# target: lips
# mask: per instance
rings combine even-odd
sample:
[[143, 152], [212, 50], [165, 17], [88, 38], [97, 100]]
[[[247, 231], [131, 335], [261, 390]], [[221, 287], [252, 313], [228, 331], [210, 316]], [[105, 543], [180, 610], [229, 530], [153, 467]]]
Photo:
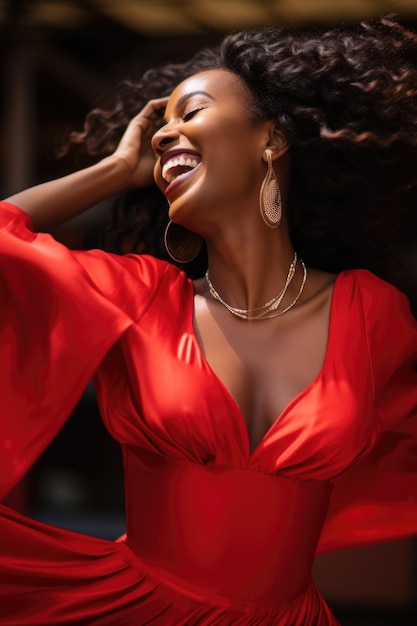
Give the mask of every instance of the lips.
[[185, 151], [180, 151], [171, 151], [165, 154], [161, 158], [161, 173], [163, 178], [166, 182], [171, 183], [179, 177], [190, 172], [198, 166], [201, 162], [201, 157], [196, 153], [192, 153]]

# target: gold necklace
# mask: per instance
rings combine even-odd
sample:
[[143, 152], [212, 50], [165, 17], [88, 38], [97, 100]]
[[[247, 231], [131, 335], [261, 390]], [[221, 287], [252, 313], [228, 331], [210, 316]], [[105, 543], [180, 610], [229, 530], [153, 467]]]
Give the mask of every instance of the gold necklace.
[[[226, 303], [217, 291], [209, 278], [209, 270], [205, 273], [205, 278], [209, 287], [209, 291], [213, 298], [219, 302], [234, 315], [247, 321], [268, 319], [282, 315], [291, 309], [297, 303], [303, 292], [307, 277], [307, 269], [302, 259], [300, 261], [303, 268], [303, 279], [299, 290], [293, 301], [282, 312], [277, 310], [283, 299], [295, 273], [297, 261], [297, 254], [295, 253], [293, 261], [290, 266], [284, 287], [279, 294], [260, 307], [253, 309], [243, 309], [235, 307]], [[257, 315], [250, 315], [255, 311], [262, 311]], [[275, 311], [270, 315], [266, 315], [271, 311]]]
[[209, 275], [209, 271], [208, 269], [205, 276], [211, 295], [220, 302], [233, 313], [246, 316], [250, 313], [265, 310], [265, 313], [271, 310], [277, 309], [287, 290], [289, 285], [290, 284], [295, 273], [297, 258], [297, 253], [295, 253], [292, 263], [290, 265], [287, 275], [285, 285], [278, 295], [274, 297], [263, 305], [259, 307], [250, 310], [248, 309], [241, 309], [228, 304], [223, 300], [211, 282]]

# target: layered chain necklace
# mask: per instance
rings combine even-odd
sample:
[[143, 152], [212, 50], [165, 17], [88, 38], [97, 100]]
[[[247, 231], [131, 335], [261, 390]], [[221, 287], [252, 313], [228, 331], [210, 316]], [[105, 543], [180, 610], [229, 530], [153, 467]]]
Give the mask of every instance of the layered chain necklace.
[[295, 306], [303, 292], [307, 277], [307, 269], [302, 259], [299, 259], [303, 269], [303, 279], [297, 295], [294, 299], [284, 310], [277, 311], [291, 283], [296, 271], [297, 260], [298, 258], [296, 252], [289, 268], [284, 286], [280, 293], [261, 306], [253, 309], [243, 309], [235, 307], [226, 303], [215, 288], [210, 279], [208, 269], [206, 273], [205, 277], [211, 296], [225, 307], [231, 313], [237, 317], [248, 321], [257, 320], [262, 320], [280, 316], [288, 311]]

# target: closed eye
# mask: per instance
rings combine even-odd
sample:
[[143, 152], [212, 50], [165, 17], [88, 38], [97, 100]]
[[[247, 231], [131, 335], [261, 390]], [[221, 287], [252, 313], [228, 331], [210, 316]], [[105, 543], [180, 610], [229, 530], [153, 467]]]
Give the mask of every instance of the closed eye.
[[182, 118], [182, 121], [186, 122], [192, 119], [197, 113], [205, 108], [206, 107], [199, 107], [192, 109], [184, 114]]

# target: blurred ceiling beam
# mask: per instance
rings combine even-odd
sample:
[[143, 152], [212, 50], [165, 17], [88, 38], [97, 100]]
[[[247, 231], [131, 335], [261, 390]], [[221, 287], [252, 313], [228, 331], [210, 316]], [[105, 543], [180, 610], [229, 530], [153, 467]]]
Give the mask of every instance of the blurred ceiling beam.
[[343, 20], [357, 20], [379, 15], [392, 11], [396, 12], [402, 17], [417, 17], [417, 0], [0, 0], [0, 23], [15, 22], [34, 27], [87, 28], [97, 20], [107, 20], [124, 28], [145, 36], [184, 35], [206, 32], [223, 32], [231, 30], [261, 26], [279, 20], [283, 22], [329, 22]]
[[113, 2], [102, 0], [90, 0], [90, 3], [95, 5], [98, 9], [115, 20], [120, 22], [127, 27], [146, 34], [162, 34], [166, 33], [175, 34], [192, 34], [199, 31], [198, 25], [192, 20], [187, 15], [183, 8], [182, 3], [153, 0], [148, 1], [120, 0]]
[[228, 31], [229, 30], [242, 29], [260, 26], [270, 23], [273, 17], [269, 2], [256, 0], [206, 0], [203, 2], [188, 2], [184, 8], [189, 15], [193, 15], [202, 23], [211, 28]]

